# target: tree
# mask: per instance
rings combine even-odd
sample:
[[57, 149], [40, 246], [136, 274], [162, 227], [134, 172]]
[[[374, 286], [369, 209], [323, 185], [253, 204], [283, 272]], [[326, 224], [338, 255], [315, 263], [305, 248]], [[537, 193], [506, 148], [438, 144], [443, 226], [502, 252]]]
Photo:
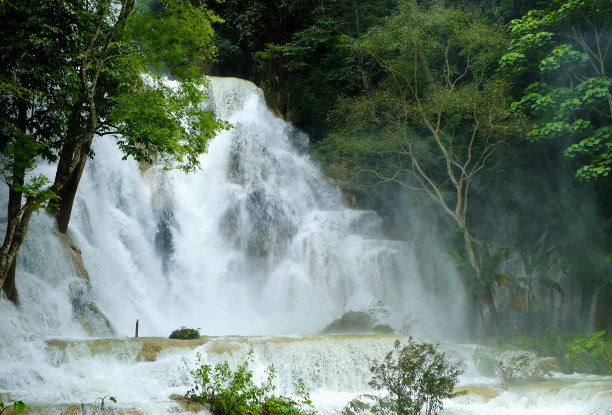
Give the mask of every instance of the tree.
[[529, 84], [520, 100], [513, 104], [515, 109], [531, 115], [535, 121], [527, 136], [532, 142], [544, 139], [569, 139], [571, 143], [564, 152], [566, 156], [576, 158], [581, 165], [575, 175], [582, 180], [593, 180], [608, 176], [612, 170], [612, 79], [609, 75], [612, 54], [608, 53], [612, 43], [609, 27], [612, 17], [612, 4], [606, 0], [556, 0], [546, 10], [531, 10], [521, 18], [511, 21], [507, 27], [512, 39], [507, 52], [501, 59], [501, 63], [516, 75], [536, 81]]
[[477, 177], [487, 166], [487, 162], [507, 138], [521, 131], [521, 120], [511, 114], [507, 84], [494, 77], [496, 64], [507, 45], [501, 27], [487, 24], [475, 9], [455, 7], [446, 8], [441, 1], [427, 9], [412, 0], [403, 0], [391, 17], [356, 42], [355, 46], [375, 59], [382, 73], [371, 94], [343, 100], [337, 110], [334, 118], [342, 120], [339, 127], [319, 148], [320, 154], [336, 173], [352, 181], [356, 175], [368, 174], [372, 179], [371, 184], [393, 183], [408, 189], [421, 191], [438, 204], [458, 227], [469, 264], [481, 297], [488, 307], [491, 326], [495, 327], [498, 315], [491, 288], [496, 274], [487, 271], [486, 264], [488, 253], [484, 244], [473, 232], [468, 222], [470, 190]]
[[[24, 237], [32, 214], [50, 200], [60, 199], [55, 208], [60, 232], [66, 232], [72, 204], [94, 137], [108, 134], [119, 135], [118, 142], [125, 155], [148, 163], [159, 155], [168, 165], [189, 171], [197, 167], [197, 155], [205, 151], [207, 140], [227, 125], [199, 105], [207, 98], [203, 88], [205, 81], [200, 75], [202, 65], [214, 57], [211, 21], [217, 19], [204, 7], [197, 7], [184, 0], [163, 0], [158, 11], [134, 10], [134, 0], [62, 1], [32, 0], [27, 4], [2, 3], [2, 16], [8, 25], [1, 35], [12, 42], [3, 42], [0, 59], [7, 64], [0, 77], [3, 82], [33, 92], [30, 98], [6, 90], [0, 100], [5, 114], [2, 119], [2, 172], [10, 192], [7, 227], [4, 242], [0, 250], [0, 282], [6, 292], [6, 281], [14, 281], [15, 259]], [[53, 184], [40, 175], [28, 180], [27, 173], [33, 169], [40, 157], [59, 161]], [[180, 79], [175, 87], [167, 86], [159, 75], [163, 70]]]
[[75, 79], [70, 76], [71, 68], [70, 60], [77, 50], [69, 28], [78, 24], [78, 17], [72, 13], [72, 4], [63, 1], [51, 2], [32, 0], [16, 4], [5, 2], [0, 5], [0, 12], [5, 23], [0, 30], [1, 45], [0, 50], [0, 80], [3, 86], [0, 96], [0, 172], [9, 189], [9, 195], [5, 238], [0, 249], [0, 287], [14, 303], [18, 298], [14, 283], [15, 257], [24, 237], [32, 213], [55, 195], [48, 185], [49, 181], [45, 176], [35, 175], [26, 180], [26, 176], [34, 167], [39, 157], [54, 160], [53, 148], [57, 145], [57, 138], [66, 131], [65, 111], [70, 98], [69, 90]]
[[[285, 109], [285, 113], [291, 121], [308, 133], [312, 141], [316, 142], [328, 133], [329, 122], [326, 117], [340, 94], [356, 95], [364, 91], [370, 91], [372, 86], [371, 70], [375, 65], [371, 57], [367, 57], [363, 52], [349, 46], [353, 41], [366, 33], [367, 29], [384, 18], [391, 11], [392, 0], [378, 1], [335, 0], [331, 2], [322, 3], [312, 8], [309, 18], [304, 25], [293, 33], [289, 40], [284, 43], [267, 43], [265, 48], [255, 54], [259, 67], [266, 70], [266, 78], [263, 84], [270, 102], [279, 107]], [[281, 78], [273, 78], [279, 74]]]
[[[395, 341], [393, 350], [389, 352], [381, 363], [376, 362], [370, 369], [373, 376], [369, 384], [374, 390], [386, 392], [381, 396], [368, 394], [353, 401], [342, 412], [347, 415], [351, 415], [362, 410], [367, 409], [377, 414], [418, 415], [422, 414], [429, 415], [437, 414], [439, 409], [443, 409], [442, 399], [452, 398], [461, 395], [461, 392], [453, 392], [459, 377], [463, 371], [458, 363], [452, 363], [444, 352], [439, 352], [434, 345], [427, 343], [420, 343], [409, 337], [407, 345], [402, 345], [399, 340]], [[363, 402], [363, 398], [370, 401], [374, 401], [374, 405]]]

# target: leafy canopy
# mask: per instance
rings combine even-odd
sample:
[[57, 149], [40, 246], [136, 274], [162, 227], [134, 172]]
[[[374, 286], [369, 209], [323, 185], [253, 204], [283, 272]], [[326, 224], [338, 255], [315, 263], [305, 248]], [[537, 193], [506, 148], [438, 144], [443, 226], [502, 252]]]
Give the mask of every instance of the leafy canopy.
[[581, 179], [590, 180], [609, 176], [612, 169], [612, 80], [609, 75], [612, 54], [608, 53], [612, 39], [609, 28], [612, 17], [612, 3], [607, 0], [556, 0], [548, 9], [531, 11], [507, 24], [511, 42], [506, 53], [500, 60], [502, 66], [519, 76], [540, 78], [528, 86], [520, 100], [513, 104], [513, 109], [532, 115], [533, 125], [527, 136], [532, 142], [544, 139], [571, 139], [571, 144], [565, 149], [565, 155], [576, 159], [581, 163], [575, 175]]

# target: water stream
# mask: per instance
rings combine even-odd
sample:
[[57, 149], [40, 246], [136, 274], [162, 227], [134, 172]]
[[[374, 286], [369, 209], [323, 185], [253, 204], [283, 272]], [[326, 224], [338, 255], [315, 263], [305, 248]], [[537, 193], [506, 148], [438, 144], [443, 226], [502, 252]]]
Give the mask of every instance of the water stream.
[[[17, 276], [21, 307], [0, 300], [0, 396], [24, 400], [41, 413], [68, 413], [82, 403], [93, 404], [109, 394], [119, 399], [112, 407], [144, 414], [181, 413], [180, 405], [169, 399], [170, 394], [184, 394], [191, 384], [183, 360], [193, 361], [198, 351], [209, 361], [240, 361], [249, 349], [255, 350], [255, 370], [260, 376], [269, 363], [277, 365], [279, 390], [290, 394], [299, 380], [306, 384], [320, 413], [337, 413], [350, 399], [367, 389], [369, 360], [382, 358], [390, 348], [395, 336], [316, 336], [321, 329], [348, 310], [372, 310], [379, 322], [400, 329], [410, 317], [412, 333], [429, 340], [449, 340], [464, 324], [460, 306], [464, 299], [459, 284], [449, 287], [450, 299], [436, 300], [425, 287], [427, 279], [410, 243], [387, 239], [381, 229], [381, 220], [374, 212], [346, 209], [338, 189], [308, 156], [308, 138], [274, 115], [266, 107], [262, 92], [245, 80], [215, 78], [211, 83], [211, 106], [234, 127], [211, 141], [208, 153], [201, 158], [202, 169], [190, 175], [125, 161], [112, 140], [98, 138], [94, 145], [95, 158], [88, 163], [75, 202], [69, 236], [79, 250], [91, 283], [84, 280], [73, 248], [53, 232], [53, 222], [44, 212], [34, 217], [19, 260]], [[558, 377], [544, 382], [504, 391], [496, 379], [480, 376], [471, 363], [471, 347], [445, 343], [444, 347], [465, 361], [468, 369], [461, 381], [472, 393], [447, 403], [445, 414], [612, 414], [612, 379], [582, 376]], [[136, 319], [140, 322], [140, 336], [165, 337], [179, 326], [196, 327], [209, 338], [194, 349], [163, 346], [153, 359], [143, 357], [144, 340], [131, 339]], [[53, 177], [53, 166], [41, 166], [39, 171]], [[48, 339], [68, 339], [63, 343], [48, 343]], [[1, 202], [6, 202], [6, 189], [2, 189]]]

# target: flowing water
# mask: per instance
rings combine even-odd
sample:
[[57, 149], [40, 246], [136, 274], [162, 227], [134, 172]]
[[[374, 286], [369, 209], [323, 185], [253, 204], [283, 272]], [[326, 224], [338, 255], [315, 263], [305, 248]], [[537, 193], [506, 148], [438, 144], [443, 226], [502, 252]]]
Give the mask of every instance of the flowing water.
[[[464, 300], [458, 285], [447, 287], [453, 297], [437, 303], [427, 288], [428, 277], [409, 243], [387, 239], [381, 229], [381, 220], [374, 212], [346, 209], [339, 191], [308, 156], [308, 138], [268, 111], [261, 92], [250, 82], [234, 79], [211, 80], [211, 107], [234, 126], [211, 141], [208, 154], [201, 157], [202, 169], [191, 175], [142, 166], [123, 158], [111, 139], [98, 138], [94, 145], [95, 158], [88, 163], [75, 202], [69, 236], [80, 252], [92, 284], [83, 279], [75, 249], [53, 232], [52, 220], [43, 213], [34, 217], [20, 257], [17, 276], [21, 307], [0, 300], [0, 396], [24, 400], [41, 413], [73, 413], [80, 404], [100, 404], [100, 399], [110, 394], [119, 400], [110, 407], [147, 414], [181, 413], [181, 407], [168, 396], [185, 393], [191, 384], [182, 359], [193, 362], [198, 352], [209, 362], [239, 362], [251, 348], [255, 355], [254, 371], [260, 376], [269, 363], [277, 365], [279, 392], [292, 393], [299, 380], [305, 383], [320, 413], [336, 413], [357, 394], [367, 390], [369, 361], [383, 358], [396, 336], [315, 336], [325, 326], [348, 310], [369, 311], [382, 323], [400, 328], [410, 321], [412, 332], [428, 340], [447, 339], [463, 326], [459, 304]], [[502, 391], [496, 379], [480, 376], [471, 363], [472, 346], [449, 345], [443, 346], [466, 363], [467, 370], [461, 381], [471, 394], [446, 403], [446, 414], [612, 414], [612, 381], [608, 378], [568, 376]], [[141, 336], [166, 336], [179, 326], [196, 327], [208, 337], [193, 348], [131, 339], [138, 318]], [[42, 166], [39, 171], [53, 177], [53, 166]]]

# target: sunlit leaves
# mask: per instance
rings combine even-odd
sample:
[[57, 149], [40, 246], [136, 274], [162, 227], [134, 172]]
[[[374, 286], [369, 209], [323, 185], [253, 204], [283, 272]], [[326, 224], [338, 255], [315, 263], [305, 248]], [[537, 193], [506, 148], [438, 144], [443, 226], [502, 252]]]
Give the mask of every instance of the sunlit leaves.
[[205, 84], [188, 82], [168, 84], [159, 79], [152, 78], [148, 83], [147, 87], [130, 94], [124, 94], [115, 98], [111, 119], [115, 123], [118, 143], [125, 156], [131, 156], [136, 160], [152, 163], [159, 156], [167, 168], [179, 168], [186, 171], [192, 170], [198, 166], [198, 156], [206, 151], [208, 141], [220, 129], [229, 127], [227, 123], [217, 120], [212, 112], [202, 107], [206, 99]]

